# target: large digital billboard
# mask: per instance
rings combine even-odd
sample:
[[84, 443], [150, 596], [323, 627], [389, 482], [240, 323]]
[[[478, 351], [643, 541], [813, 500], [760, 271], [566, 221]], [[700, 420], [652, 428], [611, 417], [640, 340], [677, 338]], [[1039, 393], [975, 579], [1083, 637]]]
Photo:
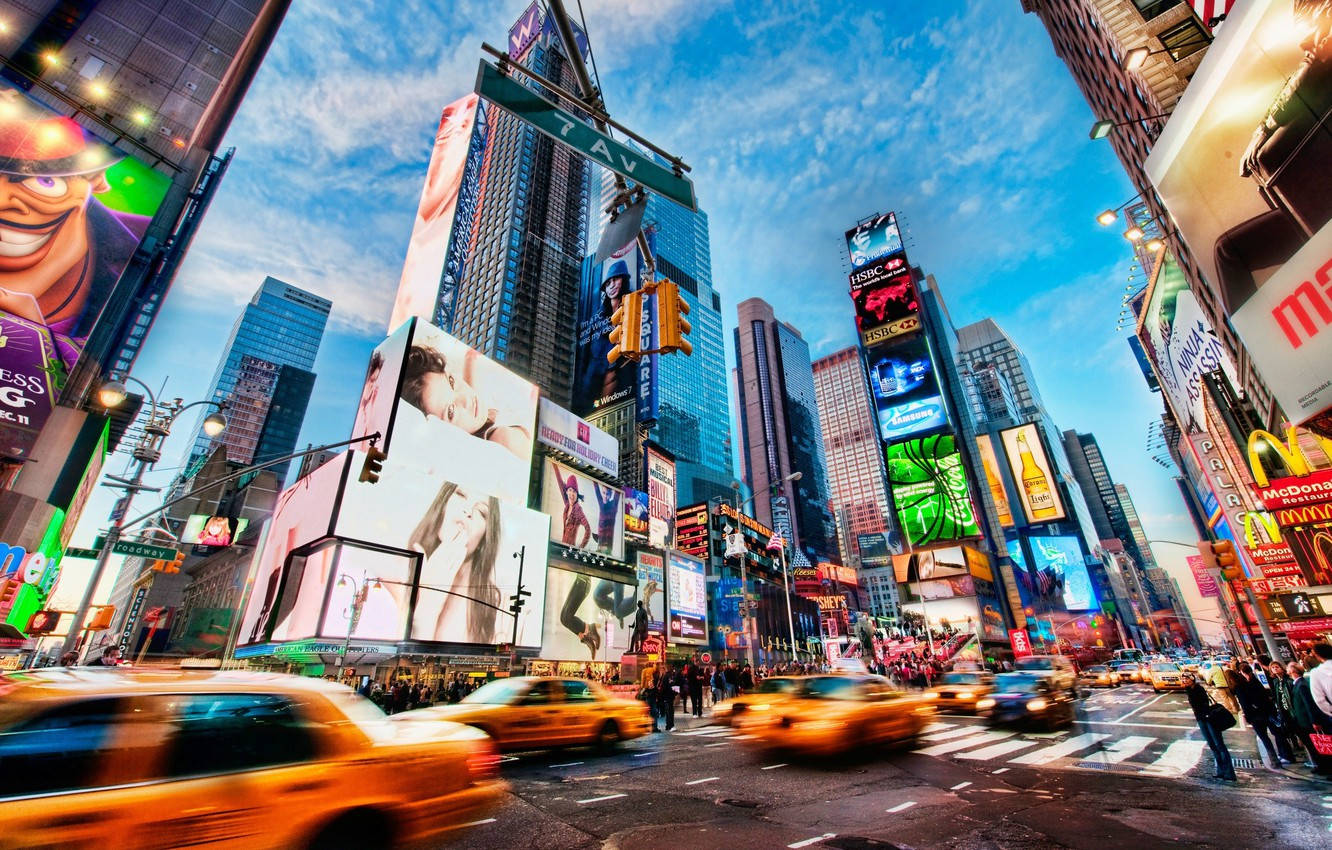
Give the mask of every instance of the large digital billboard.
[[649, 541], [651, 546], [664, 549], [673, 547], [676, 510], [676, 470], [675, 463], [649, 447], [646, 451], [646, 476], [648, 488], [649, 522]]
[[26, 459], [53, 405], [53, 393], [77, 361], [93, 327], [144, 236], [169, 187], [170, 178], [100, 140], [74, 120], [47, 109], [7, 81], [0, 81], [0, 168], [7, 194], [0, 213], [0, 341], [0, 373], [8, 376], [0, 384], [0, 455]]
[[598, 553], [617, 560], [624, 560], [623, 493], [619, 488], [593, 479], [548, 458], [543, 466], [541, 510], [552, 518], [549, 539], [566, 546]]
[[703, 561], [673, 552], [669, 556], [669, 567], [667, 580], [669, 603], [669, 640], [673, 642], [703, 644], [708, 642], [707, 619], [707, 586]]
[[920, 329], [918, 294], [912, 276], [908, 273], [855, 290], [851, 294], [856, 313], [856, 322], [862, 343], [867, 347], [877, 345]]
[[1332, 158], [1332, 136], [1327, 129], [1332, 109], [1332, 61], [1326, 4], [1301, 0], [1254, 0], [1236, 5], [1217, 34], [1144, 166], [1197, 262], [1203, 278], [1217, 287], [1221, 304], [1267, 386], [1272, 389], [1287, 416], [1297, 425], [1325, 413], [1332, 404], [1332, 382], [1327, 381], [1327, 366], [1332, 360], [1332, 292], [1329, 287], [1332, 252], [1332, 199], [1327, 167]]
[[543, 444], [573, 456], [582, 462], [612, 477], [619, 476], [619, 447], [615, 437], [546, 398], [541, 398], [539, 403], [537, 441]]
[[633, 583], [620, 582], [576, 571], [556, 561], [547, 572], [544, 625], [541, 646], [541, 657], [548, 660], [617, 662], [628, 651], [638, 599], [637, 589]]
[[869, 382], [881, 439], [890, 442], [946, 426], [948, 422], [942, 398], [939, 393], [928, 345], [923, 334], [891, 345], [872, 347], [867, 353]]
[[895, 214], [890, 212], [869, 219], [846, 232], [846, 243], [853, 271], [861, 269], [877, 260], [903, 252], [903, 245]]
[[1098, 603], [1078, 538], [1074, 536], [1034, 536], [1029, 538], [1036, 574], [1041, 579], [1043, 587], [1056, 587], [1067, 611], [1082, 611], [1097, 610]]
[[1001, 526], [1007, 528], [1015, 526], [1011, 507], [1003, 481], [1000, 464], [991, 437], [987, 434], [981, 434], [976, 437], [978, 453], [986, 479], [986, 484], [996, 508], [996, 512]]
[[1003, 430], [1000, 434], [1008, 460], [1011, 473], [1020, 493], [1020, 500], [1028, 523], [1043, 523], [1065, 518], [1067, 514], [1063, 505], [1054, 471], [1047, 455], [1037, 427], [1032, 422], [1017, 427]]
[[663, 633], [665, 620], [665, 561], [661, 555], [640, 550], [636, 555], [637, 561], [638, 597], [644, 601], [648, 616], [648, 628], [650, 632], [658, 634]]
[[474, 132], [480, 115], [479, 98], [476, 94], [468, 94], [444, 107], [438, 127], [388, 329], [391, 333], [413, 315], [428, 323], [436, 321], [436, 315], [445, 291], [455, 288], [458, 280], [446, 281], [446, 260], [451, 251], [455, 221], [464, 197], [479, 179], [480, 156], [469, 157], [469, 153], [484, 144], [484, 139]]
[[405, 322], [375, 348], [368, 363], [352, 432], [356, 437], [380, 432], [381, 438], [377, 445], [383, 451], [389, 450], [391, 442], [390, 438], [401, 376], [406, 357], [406, 351], [412, 335], [412, 325]]
[[597, 264], [592, 256], [585, 258], [582, 267], [578, 311], [573, 398], [573, 412], [579, 415], [590, 415], [606, 407], [635, 399], [639, 364], [624, 358], [612, 365], [607, 358], [614, 344], [608, 339], [613, 326], [611, 320], [626, 294], [639, 290], [649, 273], [635, 240], [614, 252], [603, 263]]
[[915, 546], [979, 536], [980, 532], [969, 493], [966, 474], [952, 434], [943, 434], [914, 439], [889, 445], [886, 451], [887, 475], [899, 523], [911, 545]]

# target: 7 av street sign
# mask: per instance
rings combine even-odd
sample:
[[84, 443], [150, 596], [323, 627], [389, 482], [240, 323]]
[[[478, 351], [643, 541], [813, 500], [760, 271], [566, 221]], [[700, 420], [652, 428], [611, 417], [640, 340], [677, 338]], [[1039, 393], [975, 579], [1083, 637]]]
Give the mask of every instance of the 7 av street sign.
[[609, 169], [694, 211], [697, 207], [692, 182], [658, 163], [650, 157], [598, 131], [576, 116], [547, 100], [535, 91], [500, 73], [494, 64], [481, 60], [475, 92], [488, 101], [534, 126], [539, 130]]

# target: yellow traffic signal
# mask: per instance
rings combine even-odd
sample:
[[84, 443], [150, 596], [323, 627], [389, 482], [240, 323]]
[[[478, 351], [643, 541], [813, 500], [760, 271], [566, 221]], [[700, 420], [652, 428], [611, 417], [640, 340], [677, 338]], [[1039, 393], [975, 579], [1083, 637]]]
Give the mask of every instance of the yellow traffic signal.
[[608, 361], [613, 364], [622, 357], [632, 360], [637, 359], [641, 351], [642, 291], [624, 293], [620, 304], [611, 316], [612, 328], [609, 333], [609, 339], [614, 345], [607, 355]]
[[378, 483], [383, 463], [387, 456], [386, 453], [374, 446], [370, 446], [366, 451], [366, 456], [358, 480], [363, 483]]
[[1210, 544], [1216, 565], [1221, 571], [1224, 579], [1228, 581], [1240, 580], [1244, 577], [1233, 543], [1227, 540], [1215, 541]]
[[109, 605], [104, 606], [97, 606], [95, 612], [84, 628], [85, 631], [100, 631], [109, 629], [116, 610], [115, 606]]
[[172, 561], [166, 561], [160, 562], [164, 564], [163, 573], [179, 573], [185, 557], [184, 552], [178, 552]]
[[680, 295], [678, 285], [668, 280], [659, 281], [656, 289], [658, 321], [660, 325], [658, 350], [663, 354], [680, 350], [687, 356], [692, 353], [692, 345], [685, 337], [692, 329], [690, 322], [684, 318], [690, 311], [690, 306]]

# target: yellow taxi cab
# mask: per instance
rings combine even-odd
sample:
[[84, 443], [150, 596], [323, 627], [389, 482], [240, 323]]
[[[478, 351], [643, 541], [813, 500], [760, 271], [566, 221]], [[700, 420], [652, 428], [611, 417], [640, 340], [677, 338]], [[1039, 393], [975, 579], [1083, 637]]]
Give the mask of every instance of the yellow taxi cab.
[[494, 740], [499, 749], [508, 751], [586, 745], [609, 749], [619, 742], [643, 736], [651, 731], [652, 720], [643, 702], [614, 697], [598, 683], [576, 678], [538, 677], [512, 677], [495, 680], [479, 688], [454, 705], [437, 706], [395, 715], [402, 723], [422, 719], [443, 719], [466, 724], [483, 731]]
[[762, 680], [753, 693], [740, 696], [714, 706], [713, 711], [714, 723], [726, 726], [735, 725], [736, 720], [747, 712], [761, 712], [773, 710], [776, 706], [788, 699], [796, 692], [803, 677], [795, 676], [772, 676]]
[[976, 714], [976, 701], [992, 693], [994, 684], [994, 676], [988, 672], [978, 671], [953, 671], [943, 673], [937, 685], [926, 690], [922, 696], [931, 702], [936, 711]]
[[496, 777], [498, 758], [490, 741], [470, 727], [445, 722], [408, 726], [392, 723], [376, 706], [343, 686], [320, 680], [264, 673], [68, 668], [54, 668], [0, 676], [0, 848], [65, 847], [142, 848], [205, 844], [211, 848], [383, 847], [415, 842], [468, 824], [498, 803], [507, 786]]
[[1172, 662], [1154, 662], [1149, 665], [1148, 672], [1148, 677], [1154, 691], [1159, 692], [1166, 690], [1185, 690], [1186, 686], [1183, 679], [1184, 673], [1179, 666]]
[[1079, 671], [1078, 676], [1079, 683], [1091, 687], [1116, 687], [1121, 683], [1120, 674], [1109, 665], [1097, 664], [1086, 667]]
[[935, 713], [929, 700], [897, 690], [885, 677], [873, 675], [819, 675], [805, 678], [795, 694], [772, 711], [747, 713], [737, 726], [752, 737], [746, 741], [756, 749], [814, 756], [832, 756], [855, 749], [916, 741]]
[[1141, 665], [1135, 662], [1127, 661], [1110, 664], [1111, 669], [1117, 673], [1121, 683], [1129, 682], [1136, 683], [1145, 681], [1143, 669]]

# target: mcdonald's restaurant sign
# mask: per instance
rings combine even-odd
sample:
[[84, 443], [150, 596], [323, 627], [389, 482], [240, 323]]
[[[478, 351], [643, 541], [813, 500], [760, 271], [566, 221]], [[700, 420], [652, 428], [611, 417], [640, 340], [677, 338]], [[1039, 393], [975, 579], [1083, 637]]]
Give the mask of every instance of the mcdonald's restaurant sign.
[[[1254, 430], [1247, 440], [1247, 455], [1253, 478], [1255, 496], [1270, 511], [1332, 503], [1332, 441], [1291, 425], [1286, 431], [1286, 439], [1284, 443], [1275, 435], [1265, 430]], [[1316, 445], [1323, 456], [1325, 468], [1316, 469], [1301, 443], [1301, 435], [1308, 444]], [[1280, 478], [1270, 479], [1262, 461], [1263, 457], [1283, 467], [1290, 474]]]

